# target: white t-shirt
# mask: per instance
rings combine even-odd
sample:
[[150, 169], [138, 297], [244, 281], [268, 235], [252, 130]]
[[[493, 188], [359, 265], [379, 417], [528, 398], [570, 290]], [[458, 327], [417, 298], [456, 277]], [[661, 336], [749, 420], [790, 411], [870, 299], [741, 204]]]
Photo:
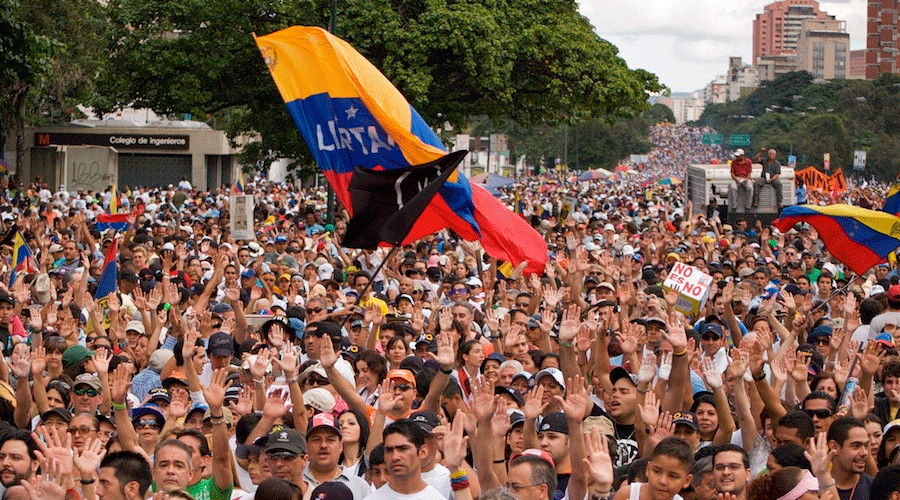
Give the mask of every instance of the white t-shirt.
[[386, 483], [380, 488], [376, 490], [366, 497], [366, 500], [444, 500], [447, 498], [442, 496], [440, 492], [432, 486], [428, 485], [422, 490], [416, 493], [408, 495], [399, 493], [390, 488], [390, 484]]
[[453, 499], [450, 477], [450, 471], [444, 466], [440, 464], [436, 464], [430, 471], [421, 473], [421, 477], [425, 482], [433, 487], [447, 499]]

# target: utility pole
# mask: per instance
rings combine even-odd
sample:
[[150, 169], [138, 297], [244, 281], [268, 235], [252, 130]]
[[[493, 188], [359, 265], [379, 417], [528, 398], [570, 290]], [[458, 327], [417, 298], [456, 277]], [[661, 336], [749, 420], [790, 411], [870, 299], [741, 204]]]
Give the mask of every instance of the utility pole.
[[[334, 189], [329, 182], [326, 182], [327, 186], [327, 200], [326, 219], [326, 223], [334, 225], [335, 197]], [[333, 34], [336, 34], [337, 6], [337, 0], [332, 0], [331, 17], [331, 22], [328, 30]]]

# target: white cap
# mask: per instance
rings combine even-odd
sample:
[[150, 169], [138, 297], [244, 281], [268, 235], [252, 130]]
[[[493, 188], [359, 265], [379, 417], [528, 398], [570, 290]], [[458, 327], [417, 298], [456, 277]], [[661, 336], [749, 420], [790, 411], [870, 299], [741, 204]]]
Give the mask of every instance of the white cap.
[[318, 267], [317, 272], [319, 280], [331, 279], [334, 271], [334, 267], [330, 264], [326, 262]]
[[745, 154], [744, 150], [739, 148], [740, 149], [735, 150], [733, 154], [734, 157], [742, 156]]

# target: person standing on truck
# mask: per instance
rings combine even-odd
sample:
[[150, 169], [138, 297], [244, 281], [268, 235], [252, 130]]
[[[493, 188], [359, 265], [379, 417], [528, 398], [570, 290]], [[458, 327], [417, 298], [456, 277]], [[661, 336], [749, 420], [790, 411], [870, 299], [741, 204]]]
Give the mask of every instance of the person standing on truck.
[[768, 149], [767, 158], [762, 161], [762, 170], [761, 177], [754, 182], [753, 199], [752, 208], [758, 207], [760, 190], [764, 185], [769, 184], [774, 188], [776, 196], [776, 212], [780, 212], [782, 207], [783, 196], [781, 183], [779, 179], [781, 171], [781, 166], [776, 157], [776, 149]]
[[750, 177], [752, 169], [752, 162], [745, 154], [744, 149], [737, 149], [733, 154], [733, 159], [731, 163], [731, 175], [732, 179], [731, 188], [734, 195], [733, 199], [736, 206], [740, 191], [747, 191], [746, 197], [744, 202], [746, 211], [751, 208], [747, 205], [747, 201], [751, 200], [754, 190]]

